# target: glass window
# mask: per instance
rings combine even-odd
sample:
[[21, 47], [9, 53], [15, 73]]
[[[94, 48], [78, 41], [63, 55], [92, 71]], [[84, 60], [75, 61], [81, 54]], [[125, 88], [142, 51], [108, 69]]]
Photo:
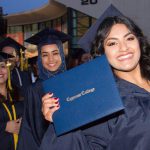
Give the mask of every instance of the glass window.
[[84, 17], [82, 18], [78, 18], [77, 22], [78, 20], [78, 28], [89, 28], [90, 24], [90, 18], [88, 17]]
[[10, 34], [11, 33], [22, 32], [22, 26], [10, 26], [12, 27], [8, 27], [8, 33]]
[[39, 26], [39, 31], [44, 30], [42, 29], [46, 28], [46, 23], [45, 22], [41, 22], [37, 25]]
[[51, 21], [46, 21], [48, 22], [45, 22], [46, 27], [50, 27], [51, 29], [52, 25]]
[[31, 31], [32, 27], [31, 25], [24, 25], [24, 39], [26, 39], [32, 35], [32, 31], [31, 33], [32, 29]]
[[32, 24], [32, 27], [31, 32], [33, 32], [37, 33], [38, 31], [38, 24]]
[[54, 28], [60, 31], [62, 30], [61, 25], [61, 18], [60, 18], [53, 20], [53, 28]]
[[71, 21], [69, 26], [70, 30], [69, 30], [72, 37], [71, 46], [71, 48], [79, 47], [78, 42], [78, 41], [86, 32], [92, 24], [96, 19], [95, 19], [80, 12], [73, 9], [70, 9], [71, 17], [72, 18], [69, 18]]
[[30, 24], [26, 24], [28, 25], [24, 25], [24, 32], [31, 32], [32, 30], [32, 25]]
[[66, 33], [67, 33], [67, 27], [68, 29], [67, 22], [67, 14], [66, 14], [63, 16], [62, 17], [61, 21], [62, 19], [62, 26], [61, 24], [62, 28], [62, 31]]

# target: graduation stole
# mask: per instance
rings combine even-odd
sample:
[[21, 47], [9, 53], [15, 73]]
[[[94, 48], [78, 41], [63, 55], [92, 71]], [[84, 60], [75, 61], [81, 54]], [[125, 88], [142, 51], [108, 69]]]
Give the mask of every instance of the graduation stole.
[[[12, 120], [13, 120], [14, 117], [14, 121], [15, 120], [17, 119], [15, 106], [12, 104], [11, 108], [12, 107], [13, 116], [12, 118], [12, 115], [9, 109], [5, 103], [2, 103], [9, 117], [10, 122]], [[13, 134], [14, 142], [14, 146], [15, 150], [16, 150], [18, 139], [18, 135], [17, 134]], [[9, 93], [10, 102], [13, 102], [11, 95]]]
[[10, 65], [7, 66], [8, 72], [8, 78], [7, 83], [8, 81], [8, 86], [9, 90], [12, 90], [11, 79], [11, 78]]

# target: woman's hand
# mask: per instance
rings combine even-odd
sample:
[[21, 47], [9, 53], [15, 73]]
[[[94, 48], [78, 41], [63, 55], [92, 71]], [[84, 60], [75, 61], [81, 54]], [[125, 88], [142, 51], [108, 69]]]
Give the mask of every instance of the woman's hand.
[[45, 94], [42, 98], [42, 112], [46, 120], [51, 121], [49, 122], [53, 122], [52, 116], [54, 112], [60, 108], [58, 100], [59, 100], [59, 98], [53, 97], [52, 98], [53, 94], [54, 93], [49, 93]]
[[9, 121], [7, 122], [5, 131], [6, 131], [13, 134], [19, 134], [20, 127], [21, 123], [21, 117], [20, 119]]

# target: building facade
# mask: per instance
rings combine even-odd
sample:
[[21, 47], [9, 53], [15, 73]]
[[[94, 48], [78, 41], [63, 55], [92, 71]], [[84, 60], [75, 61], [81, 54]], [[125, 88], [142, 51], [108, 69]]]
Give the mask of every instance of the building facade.
[[69, 42], [64, 44], [64, 47], [66, 56], [69, 56], [75, 53], [73, 49], [79, 47], [78, 42], [78, 41], [93, 23], [96, 19], [93, 18], [81, 12], [71, 8], [67, 7], [66, 6], [56, 2], [50, 0], [48, 4], [39, 8], [35, 10], [29, 11], [22, 13], [13, 14], [5, 16], [5, 18], [7, 21], [7, 32], [6, 36], [12, 37], [14, 39], [27, 47], [27, 51], [32, 52], [30, 51], [34, 52], [34, 48], [36, 51], [36, 47], [32, 45], [25, 42], [23, 41], [38, 32], [47, 27], [56, 29], [64, 32], [68, 34], [72, 37], [70, 41]]

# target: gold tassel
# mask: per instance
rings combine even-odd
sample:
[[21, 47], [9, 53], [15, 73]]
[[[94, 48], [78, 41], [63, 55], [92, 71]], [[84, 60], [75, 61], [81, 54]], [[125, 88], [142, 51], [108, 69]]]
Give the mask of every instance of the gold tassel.
[[23, 52], [21, 48], [20, 51], [20, 70], [23, 71], [24, 64], [23, 61], [24, 61], [23, 58]]
[[28, 71], [28, 58], [26, 58], [25, 61], [24, 66], [24, 70]]
[[8, 87], [10, 91], [12, 91], [11, 78], [10, 66], [9, 62], [7, 65], [8, 73]]

